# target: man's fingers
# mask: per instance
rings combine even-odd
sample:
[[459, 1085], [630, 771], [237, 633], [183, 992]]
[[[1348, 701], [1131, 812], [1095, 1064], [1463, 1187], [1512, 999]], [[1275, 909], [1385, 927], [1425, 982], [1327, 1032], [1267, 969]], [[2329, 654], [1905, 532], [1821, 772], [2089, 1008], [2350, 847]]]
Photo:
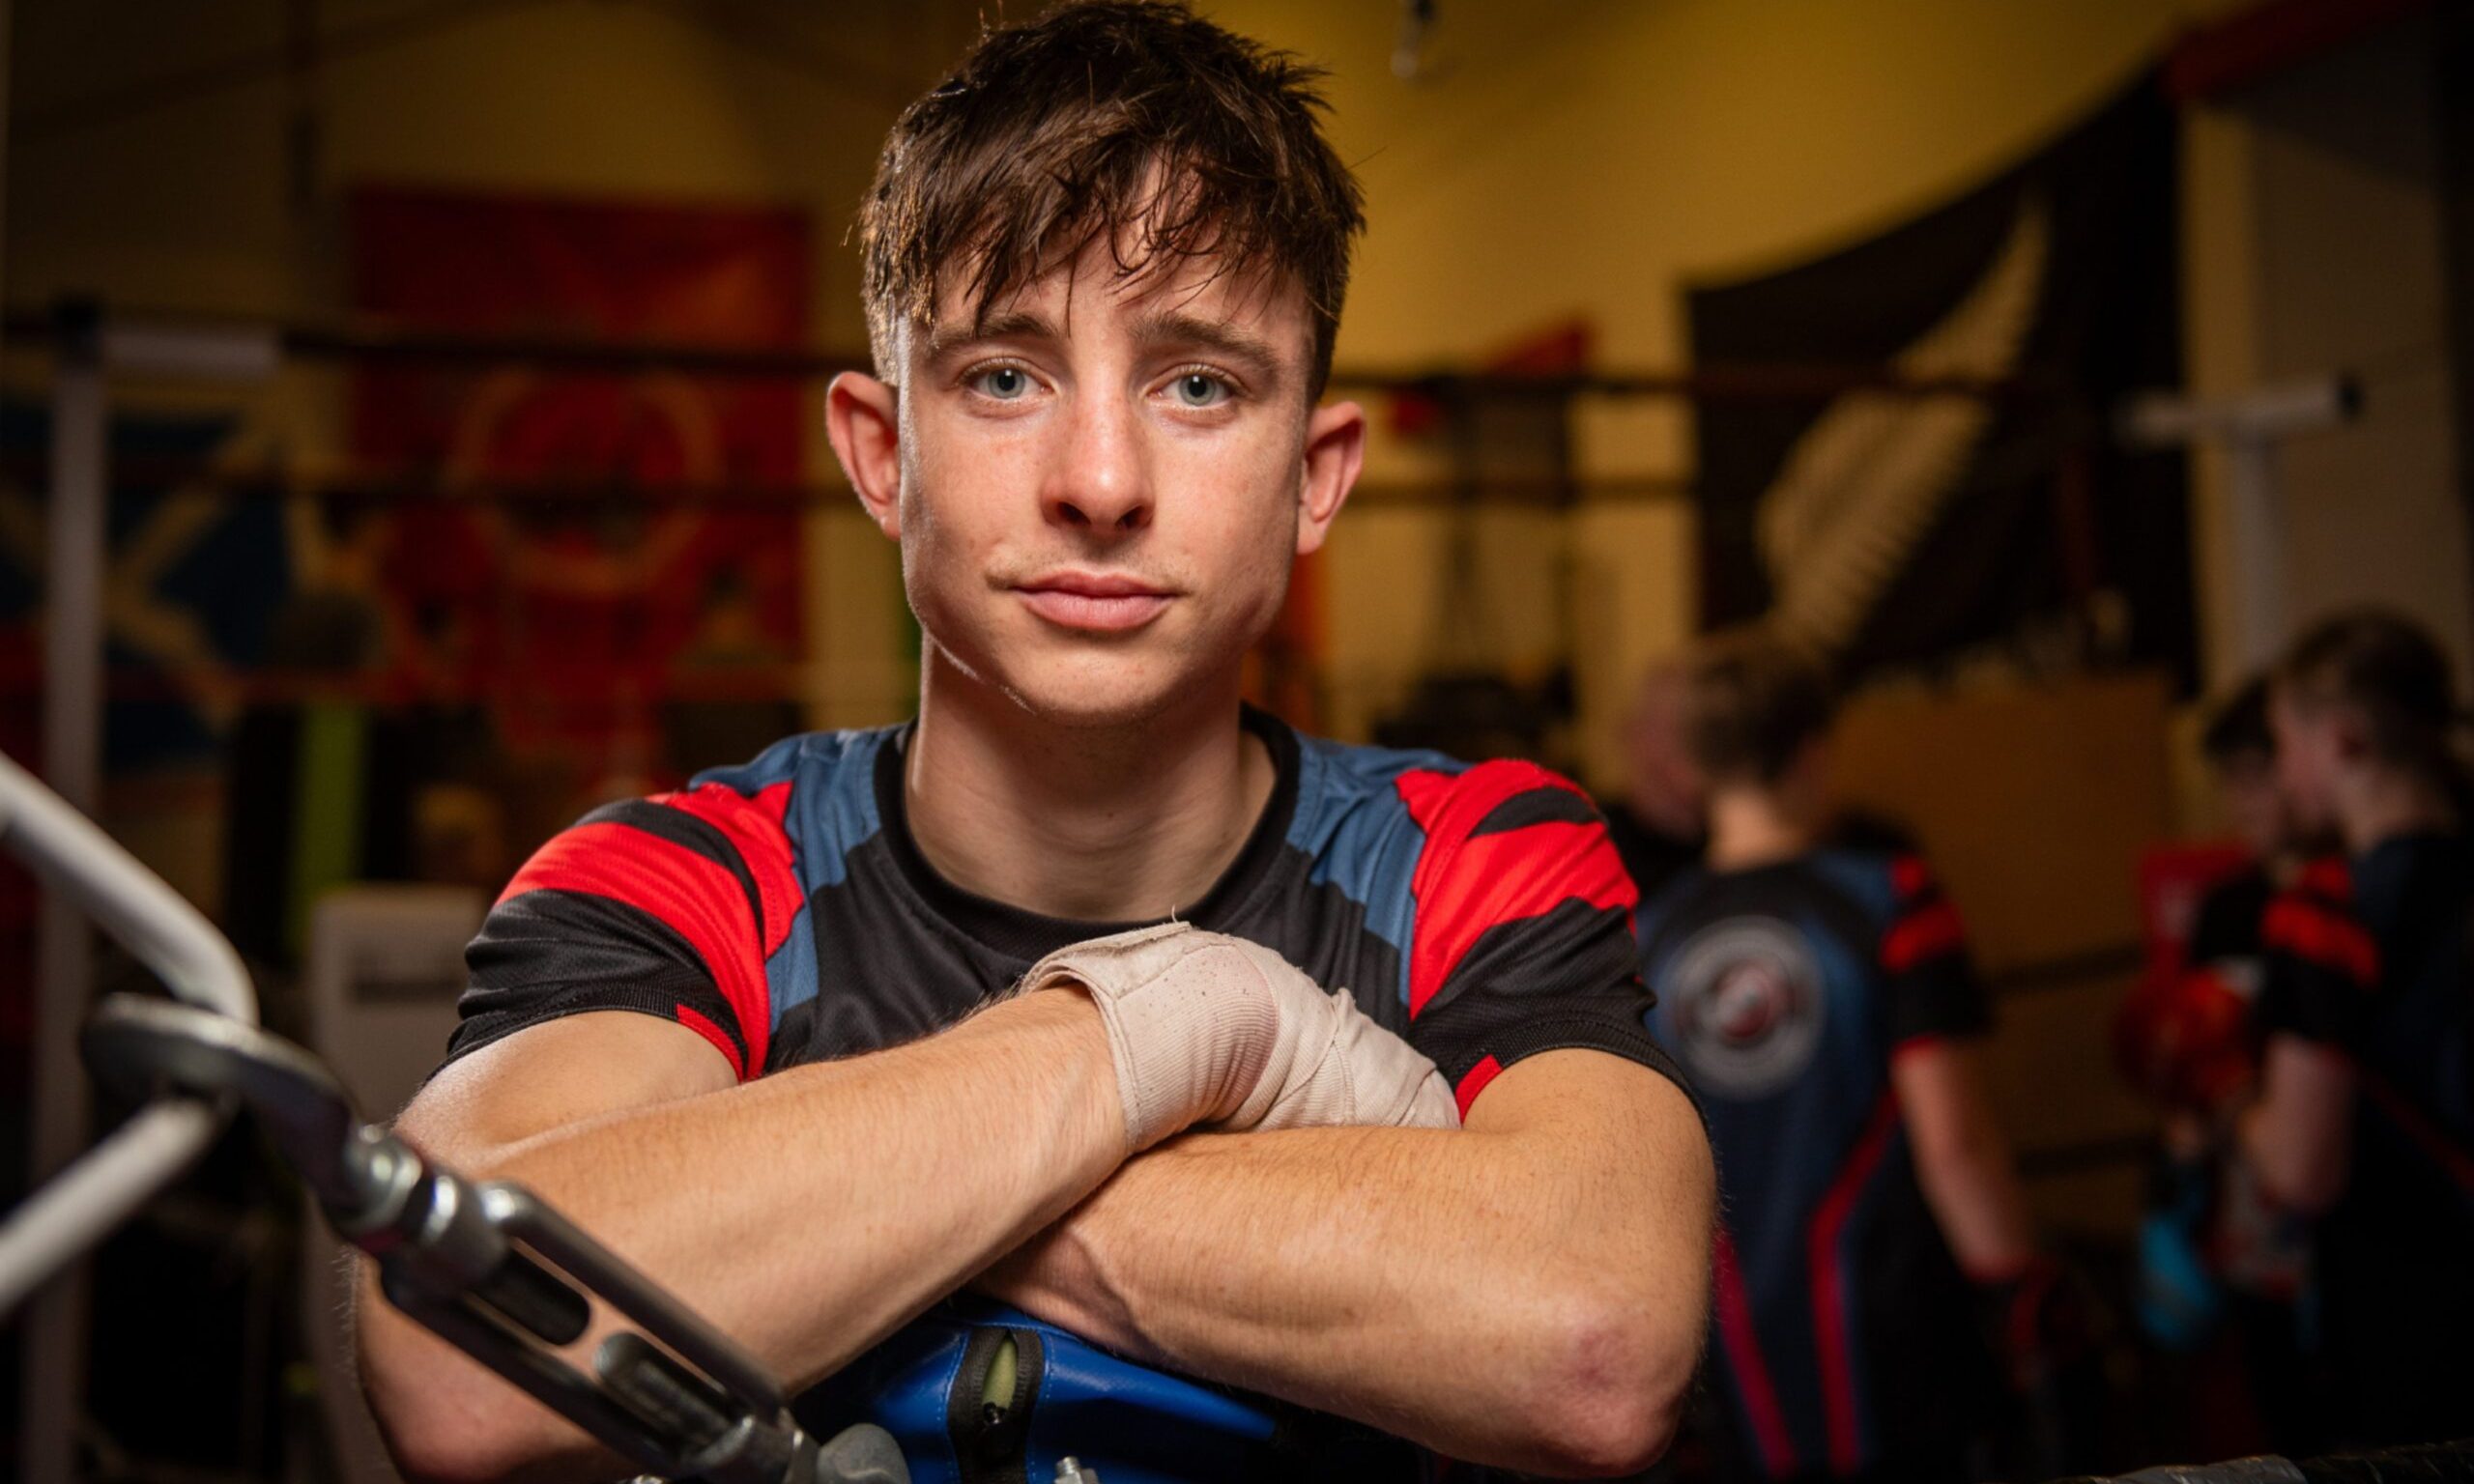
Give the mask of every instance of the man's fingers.
[[1171, 923], [1073, 945], [1041, 960], [1023, 979], [1024, 992], [1070, 985], [1089, 994], [1107, 1025], [1131, 1152], [1137, 1152], [1244, 1099], [1259, 1080], [1284, 1013], [1264, 971], [1239, 941]]
[[1042, 959], [1023, 979], [1024, 991], [1070, 986], [1089, 993], [1107, 1025], [1132, 1153], [1197, 1123], [1231, 1130], [1309, 1127], [1385, 1126], [1456, 1127], [1458, 1120], [1447, 1084], [1425, 1057], [1363, 1013], [1345, 990], [1328, 992], [1267, 946], [1170, 923], [1077, 944]]
[[1317, 996], [1311, 1029], [1298, 1054], [1286, 1064], [1287, 1079], [1267, 1100], [1258, 1093], [1239, 1114], [1221, 1126], [1228, 1129], [1387, 1126], [1457, 1127], [1456, 1112], [1444, 1080], [1427, 1058], [1361, 1013], [1345, 990]]

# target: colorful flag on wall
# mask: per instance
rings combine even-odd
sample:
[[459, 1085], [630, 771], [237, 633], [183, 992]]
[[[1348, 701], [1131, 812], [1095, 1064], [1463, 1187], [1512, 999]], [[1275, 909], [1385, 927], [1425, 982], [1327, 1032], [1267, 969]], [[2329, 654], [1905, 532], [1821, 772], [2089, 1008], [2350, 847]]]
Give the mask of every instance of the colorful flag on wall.
[[2145, 79], [2031, 157], [1955, 200], [1856, 244], [1772, 274], [1694, 289], [1686, 298], [1695, 358], [1700, 365], [1877, 365], [1913, 377], [2014, 383], [2017, 394], [1904, 396], [1857, 389], [1822, 402], [1728, 399], [1697, 403], [1704, 622], [1714, 627], [1759, 618], [1838, 660], [1851, 672], [1931, 665], [1971, 649], [2066, 635], [2075, 657], [2165, 664], [2189, 682], [2194, 655], [2188, 528], [2182, 460], [2124, 452], [2109, 439], [2110, 414], [2127, 391], [2180, 385], [2174, 111]]
[[[802, 545], [797, 508], [748, 497], [796, 488], [802, 476], [804, 385], [796, 382], [625, 369], [581, 372], [510, 360], [503, 365], [366, 362], [354, 375], [351, 442], [360, 461], [435, 484], [438, 496], [394, 508], [381, 563], [391, 666], [415, 694], [479, 697], [512, 750], [579, 756], [618, 784], [721, 759], [662, 757], [660, 709], [684, 692], [710, 698], [718, 677], [752, 675], [742, 699], [787, 704], [784, 681], [802, 652]], [[805, 216], [791, 210], [552, 199], [369, 187], [351, 201], [355, 307], [384, 321], [428, 332], [790, 350], [805, 344], [813, 261]]]

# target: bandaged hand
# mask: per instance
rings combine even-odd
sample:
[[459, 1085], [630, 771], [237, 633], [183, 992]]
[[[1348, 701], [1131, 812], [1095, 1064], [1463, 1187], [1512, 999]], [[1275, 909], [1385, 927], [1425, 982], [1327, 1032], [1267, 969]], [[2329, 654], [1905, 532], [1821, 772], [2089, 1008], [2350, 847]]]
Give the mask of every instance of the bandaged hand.
[[1423, 1055], [1360, 1013], [1345, 991], [1327, 993], [1275, 952], [1250, 941], [1168, 923], [1073, 945], [1042, 959], [1022, 980], [1023, 991], [1078, 985], [1095, 1001], [1108, 1037], [1132, 1154], [1196, 1124], [1233, 1130], [1338, 1126], [1458, 1127], [1457, 1109], [1444, 1078]]

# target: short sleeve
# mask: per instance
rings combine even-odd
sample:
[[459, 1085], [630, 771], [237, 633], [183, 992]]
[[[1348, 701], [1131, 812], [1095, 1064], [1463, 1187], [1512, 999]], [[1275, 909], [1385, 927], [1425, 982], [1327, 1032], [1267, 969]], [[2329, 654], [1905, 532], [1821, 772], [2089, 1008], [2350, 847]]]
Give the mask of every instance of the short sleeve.
[[1421, 770], [1402, 775], [1395, 786], [1425, 838], [1411, 881], [1416, 909], [1409, 968], [1410, 1042], [1434, 1062], [1453, 1085], [1463, 1115], [1495, 1075], [1532, 1054], [1574, 1047], [1602, 1050], [1653, 1069], [1683, 1085], [1682, 1073], [1646, 1029], [1645, 1017], [1654, 1002], [1642, 978], [1632, 921], [1637, 895], [1596, 807], [1576, 785], [1534, 764], [1498, 760], [1453, 775]]
[[2223, 960], [2256, 958], [2261, 951], [2261, 933], [2264, 915], [2273, 898], [2262, 872], [2247, 870], [2212, 885], [2201, 899], [2183, 961], [2191, 965], [2205, 965]]
[[743, 1081], [762, 1071], [770, 1045], [765, 964], [795, 913], [789, 843], [781, 829], [779, 801], [714, 786], [618, 803], [596, 811], [545, 843], [519, 871], [493, 907], [467, 955], [470, 977], [446, 1056], [450, 1061], [530, 1026], [573, 1013], [606, 1010], [634, 1011], [675, 1020], [712, 1042]]
[[1989, 998], [1968, 952], [1963, 920], [1924, 859], [1909, 853], [1892, 858], [1893, 909], [1879, 947], [1879, 964], [1884, 983], [1889, 1036], [1893, 1046], [1930, 1040], [1978, 1037], [1993, 1027]]
[[2256, 1018], [2262, 1036], [2284, 1033], [2347, 1049], [2359, 1044], [2373, 1003], [2378, 971], [2377, 944], [2353, 909], [2342, 862], [2313, 867], [2294, 886], [2277, 895], [2267, 908], [2259, 928], [2265, 962]]

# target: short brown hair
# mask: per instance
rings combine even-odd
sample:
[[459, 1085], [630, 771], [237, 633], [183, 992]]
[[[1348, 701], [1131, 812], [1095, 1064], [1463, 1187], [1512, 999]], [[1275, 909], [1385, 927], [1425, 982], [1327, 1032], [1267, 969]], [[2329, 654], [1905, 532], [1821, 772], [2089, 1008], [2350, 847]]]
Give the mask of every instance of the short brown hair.
[[2307, 709], [2341, 702], [2362, 716], [2373, 751], [2383, 761], [2435, 778], [2452, 774], [2451, 734], [2460, 718], [2446, 653], [2426, 628], [2402, 614], [2372, 607], [2337, 614], [2316, 623], [2297, 639], [2276, 668], [2276, 680], [2296, 704]]
[[1684, 744], [1695, 764], [1712, 784], [1774, 784], [1788, 771], [1805, 745], [1827, 730], [1834, 709], [1833, 690], [1825, 668], [1798, 648], [1757, 630], [1707, 639], [1693, 653], [1687, 665], [1684, 711]]
[[860, 218], [864, 295], [877, 368], [893, 380], [899, 328], [930, 321], [949, 272], [962, 275], [976, 319], [1098, 240], [1111, 243], [1119, 278], [1146, 277], [1196, 257], [1216, 256], [1218, 273], [1286, 275], [1303, 286], [1313, 324], [1311, 396], [1327, 380], [1354, 238], [1364, 225], [1361, 188], [1320, 132], [1322, 71], [1236, 36], [1166, 0], [1084, 0], [1028, 22], [991, 30], [953, 74], [905, 111], [890, 132]]
[[2269, 720], [2267, 676], [2261, 674], [2250, 678], [2209, 716], [2201, 739], [2201, 752], [2209, 762], [2223, 769], [2250, 756], [2272, 757], [2274, 751], [2274, 738]]

